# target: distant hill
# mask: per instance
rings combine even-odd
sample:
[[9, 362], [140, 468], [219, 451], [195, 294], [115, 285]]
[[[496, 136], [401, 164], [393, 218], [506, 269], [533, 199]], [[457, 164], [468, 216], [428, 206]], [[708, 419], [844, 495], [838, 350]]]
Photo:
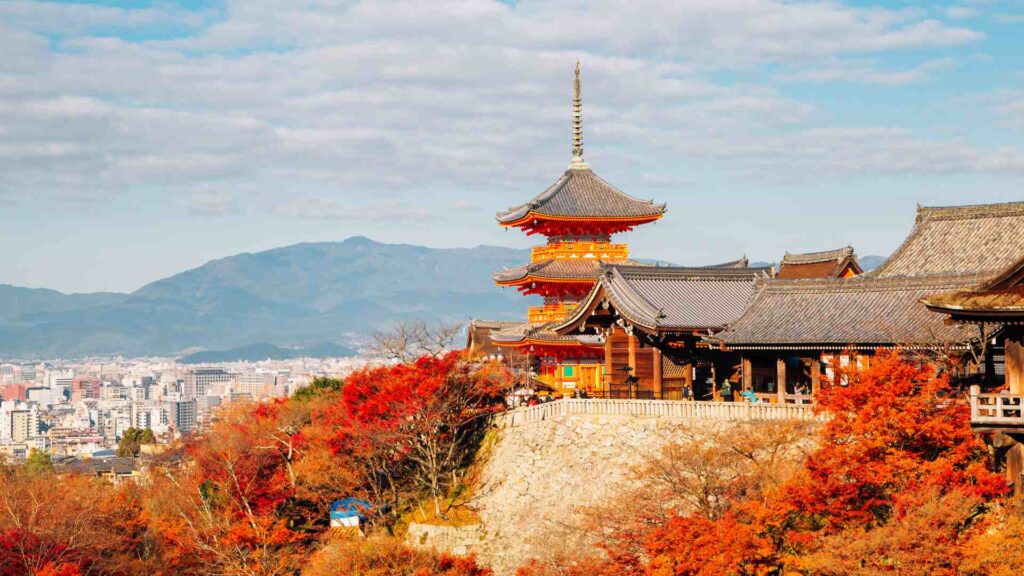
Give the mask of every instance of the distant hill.
[[859, 256], [858, 261], [862, 268], [865, 272], [876, 269], [884, 263], [887, 259], [887, 257], [875, 255]]
[[145, 286], [131, 294], [93, 294], [73, 295], [9, 287], [0, 291], [0, 358], [73, 357], [98, 354], [149, 355], [173, 355], [191, 347], [225, 351], [261, 342], [287, 348], [325, 342], [349, 344], [355, 336], [403, 319], [422, 318], [433, 321], [463, 322], [472, 316], [509, 320], [521, 317], [527, 302], [515, 291], [496, 288], [490, 278], [494, 271], [528, 262], [529, 250], [484, 246], [460, 249], [436, 249], [410, 245], [378, 243], [362, 236], [340, 242], [306, 243], [255, 253], [246, 253], [220, 259]]
[[65, 294], [54, 290], [25, 288], [0, 284], [0, 322], [10, 321], [20, 316], [30, 316], [35, 314], [60, 312], [95, 306], [115, 304], [128, 298], [128, 294], [106, 293]]
[[356, 349], [332, 343], [325, 343], [302, 348], [284, 348], [266, 343], [258, 343], [238, 348], [217, 351], [213, 350], [196, 352], [179, 358], [178, 362], [185, 364], [208, 364], [243, 361], [282, 360], [297, 358], [328, 358], [353, 356], [359, 353]]

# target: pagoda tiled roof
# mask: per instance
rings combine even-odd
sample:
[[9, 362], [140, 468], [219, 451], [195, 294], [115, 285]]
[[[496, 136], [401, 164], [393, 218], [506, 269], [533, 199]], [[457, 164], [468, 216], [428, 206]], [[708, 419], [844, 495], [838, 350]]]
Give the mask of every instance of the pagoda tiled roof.
[[520, 343], [531, 342], [559, 345], [570, 345], [577, 344], [589, 346], [599, 346], [603, 343], [598, 335], [562, 335], [552, 330], [553, 324], [549, 323], [537, 324], [521, 323], [490, 334], [491, 340], [500, 345], [512, 345]]
[[869, 274], [880, 277], [903, 276], [919, 276], [939, 274], [971, 274], [994, 275], [1024, 255], [1024, 202], [944, 207], [919, 207], [914, 228], [904, 242], [883, 265]]
[[931, 313], [919, 301], [932, 295], [979, 285], [979, 277], [975, 275], [876, 278], [861, 276], [845, 279], [818, 279], [758, 281], [757, 291], [747, 311], [717, 338], [733, 349], [754, 348], [780, 349], [795, 348], [868, 348], [887, 345], [930, 345], [965, 342], [975, 335], [975, 331], [966, 330], [961, 326], [946, 324], [941, 315]]
[[606, 265], [602, 269], [598, 282], [584, 301], [567, 319], [554, 328], [560, 332], [577, 329], [594, 308], [598, 300], [607, 300], [619, 314], [631, 323], [652, 331], [687, 331], [697, 329], [720, 329], [737, 318], [744, 312], [754, 293], [756, 279], [770, 277], [769, 267], [747, 268], [714, 266], [704, 267], [660, 267], [617, 265]]
[[777, 276], [781, 279], [832, 278], [838, 277], [847, 267], [852, 266], [856, 274], [862, 273], [853, 248], [848, 246], [842, 248], [826, 251], [795, 254], [787, 253], [783, 256]]
[[[577, 259], [556, 259], [532, 263], [494, 273], [493, 278], [497, 283], [507, 283], [520, 281], [529, 277], [554, 280], [578, 280], [582, 282], [594, 280], [597, 276], [604, 261], [591, 258], [581, 258]], [[638, 264], [631, 260], [617, 261], [623, 263]]]
[[630, 196], [600, 178], [588, 168], [570, 168], [550, 187], [528, 202], [497, 214], [498, 223], [510, 225], [531, 215], [542, 217], [546, 216], [556, 218], [634, 219], [647, 221], [659, 218], [666, 210], [665, 204], [657, 204], [652, 201], [638, 199]]

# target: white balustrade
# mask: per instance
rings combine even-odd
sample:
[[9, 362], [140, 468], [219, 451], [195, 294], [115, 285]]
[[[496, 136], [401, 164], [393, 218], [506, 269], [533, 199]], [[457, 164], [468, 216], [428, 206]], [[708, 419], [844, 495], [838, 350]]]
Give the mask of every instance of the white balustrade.
[[815, 413], [810, 403], [774, 403], [716, 402], [660, 400], [628, 399], [562, 399], [554, 401], [511, 410], [494, 415], [494, 424], [501, 428], [511, 427], [573, 415], [652, 417], [680, 419], [746, 421], [781, 420], [810, 420], [825, 421], [826, 415]]
[[1019, 427], [1024, 427], [1024, 395], [998, 393], [990, 394], [981, 394], [979, 386], [971, 386], [970, 391], [971, 424], [996, 425]]

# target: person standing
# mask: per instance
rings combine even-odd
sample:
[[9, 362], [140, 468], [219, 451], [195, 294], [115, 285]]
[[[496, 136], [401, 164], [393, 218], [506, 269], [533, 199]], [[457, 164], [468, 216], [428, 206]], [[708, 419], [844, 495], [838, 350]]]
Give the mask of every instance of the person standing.
[[728, 402], [733, 402], [733, 395], [731, 383], [727, 380], [724, 380], [721, 389], [723, 401]]

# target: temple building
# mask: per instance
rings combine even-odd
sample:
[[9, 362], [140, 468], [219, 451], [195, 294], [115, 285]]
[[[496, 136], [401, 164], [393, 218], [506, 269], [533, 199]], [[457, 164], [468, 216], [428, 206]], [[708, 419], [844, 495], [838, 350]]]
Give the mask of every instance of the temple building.
[[929, 302], [938, 294], [971, 290], [1001, 273], [1024, 254], [1024, 237], [1019, 232], [1024, 224], [1024, 202], [954, 207], [919, 207], [914, 228], [903, 243], [879, 269], [854, 277], [762, 281], [747, 311], [717, 337], [722, 349], [741, 354], [743, 386], [761, 393], [793, 394], [798, 390], [814, 390], [834, 357], [842, 363], [866, 364], [876, 348], [900, 347], [940, 353], [964, 353], [985, 347], [987, 365], [1001, 364], [1002, 353], [998, 346], [982, 346], [986, 337], [975, 328], [963, 324], [946, 322], [942, 316], [930, 313], [921, 301]]
[[703, 337], [715, 334], [742, 314], [754, 293], [756, 280], [771, 278], [771, 267], [750, 268], [745, 258], [722, 265], [703, 267], [661, 267], [618, 265], [604, 265], [596, 285], [572, 314], [553, 328], [560, 335], [591, 334], [598, 335], [604, 344], [605, 381], [591, 395], [619, 398], [686, 399], [692, 398], [708, 400], [714, 397], [716, 384], [724, 380], [737, 381], [738, 356], [710, 349]]
[[590, 291], [602, 266], [606, 264], [633, 264], [626, 244], [612, 242], [612, 236], [660, 219], [666, 210], [665, 205], [631, 197], [597, 176], [583, 159], [582, 117], [578, 62], [575, 70], [572, 125], [572, 159], [565, 173], [542, 193], [525, 203], [497, 214], [498, 225], [518, 228], [529, 235], [537, 234], [546, 237], [546, 243], [533, 248], [530, 262], [519, 267], [494, 273], [494, 280], [499, 286], [513, 287], [525, 295], [537, 295], [543, 297], [543, 305], [529, 308], [525, 323], [492, 330], [487, 334], [493, 344], [516, 353], [527, 354], [540, 360], [536, 380], [551, 388], [555, 393], [564, 395], [580, 389], [597, 390], [605, 379], [604, 344], [597, 335], [559, 335], [550, 327], [563, 320]]
[[852, 247], [847, 246], [836, 250], [798, 254], [785, 253], [776, 276], [780, 279], [835, 278], [849, 278], [863, 273]]

